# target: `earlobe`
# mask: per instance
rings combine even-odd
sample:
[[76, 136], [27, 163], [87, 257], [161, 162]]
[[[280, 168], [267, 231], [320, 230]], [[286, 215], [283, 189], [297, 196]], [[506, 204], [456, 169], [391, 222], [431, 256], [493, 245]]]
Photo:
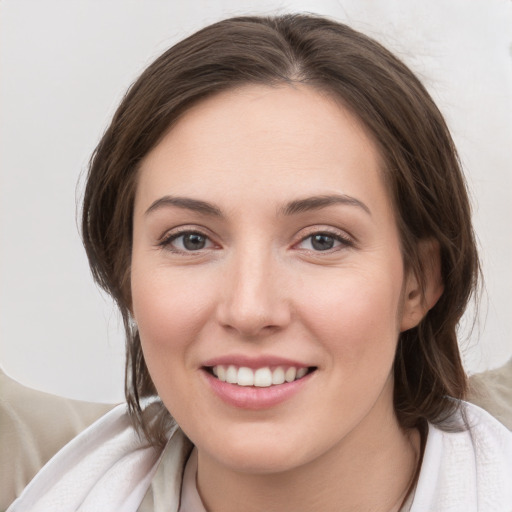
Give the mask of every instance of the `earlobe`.
[[405, 331], [417, 326], [426, 315], [429, 310], [433, 308], [441, 296], [444, 290], [444, 286], [441, 273], [441, 260], [439, 243], [433, 239], [424, 239], [419, 244], [419, 250], [423, 275], [422, 279], [411, 269], [405, 279], [401, 325], [401, 332]]

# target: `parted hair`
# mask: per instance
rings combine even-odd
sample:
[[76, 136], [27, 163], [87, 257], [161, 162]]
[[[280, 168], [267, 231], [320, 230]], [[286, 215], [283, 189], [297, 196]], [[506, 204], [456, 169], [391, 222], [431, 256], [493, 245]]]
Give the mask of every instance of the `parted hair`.
[[465, 398], [467, 383], [457, 341], [457, 326], [478, 281], [479, 265], [466, 186], [452, 138], [443, 117], [423, 85], [405, 65], [376, 41], [345, 25], [323, 17], [302, 14], [271, 17], [238, 17], [218, 22], [199, 31], [173, 46], [154, 61], [130, 87], [91, 158], [85, 187], [82, 216], [82, 234], [92, 273], [97, 283], [113, 297], [121, 311], [126, 333], [126, 362], [125, 393], [134, 424], [153, 444], [162, 443], [172, 418], [163, 404], [154, 422], [148, 425], [142, 414], [140, 399], [157, 394], [145, 362], [137, 329], [131, 320], [130, 270], [134, 200], [140, 163], [188, 109], [202, 100], [223, 91], [248, 84], [262, 84], [270, 86], [302, 84], [331, 95], [356, 115], [376, 141], [384, 163], [384, 175], [395, 209], [405, 267], [416, 274], [420, 282], [424, 282], [425, 262], [420, 253], [421, 240], [435, 240], [440, 250], [443, 295], [418, 326], [400, 334], [394, 364], [394, 408], [402, 428], [423, 427], [429, 421], [442, 427], [458, 403], [451, 398]]

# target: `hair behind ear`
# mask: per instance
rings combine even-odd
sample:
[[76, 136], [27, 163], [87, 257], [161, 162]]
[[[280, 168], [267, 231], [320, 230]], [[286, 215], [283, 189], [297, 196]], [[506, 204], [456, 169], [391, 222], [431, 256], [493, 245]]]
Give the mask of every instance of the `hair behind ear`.
[[[463, 367], [457, 339], [457, 326], [470, 295], [474, 289], [479, 267], [475, 247], [463, 256], [452, 245], [446, 248], [436, 238], [428, 237], [417, 243], [415, 254], [409, 265], [407, 280], [404, 286], [404, 311], [394, 367], [395, 386], [394, 391], [395, 410], [401, 425], [406, 428], [420, 427], [428, 421], [448, 430], [458, 430], [463, 426], [451, 424], [451, 419], [460, 402], [452, 398], [464, 399], [467, 393], [467, 376]], [[456, 267], [456, 262], [467, 260], [466, 266]]]
[[444, 286], [441, 271], [441, 259], [439, 243], [433, 237], [419, 241], [418, 245], [419, 269], [409, 268], [407, 272], [404, 285], [402, 314], [400, 331], [403, 332], [417, 326], [431, 309], [433, 308], [440, 298], [444, 290]]

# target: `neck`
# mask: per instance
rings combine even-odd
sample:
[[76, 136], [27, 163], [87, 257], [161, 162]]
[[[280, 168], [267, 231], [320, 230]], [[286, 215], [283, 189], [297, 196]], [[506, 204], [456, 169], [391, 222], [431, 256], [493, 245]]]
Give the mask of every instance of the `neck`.
[[416, 431], [404, 432], [400, 427], [392, 411], [383, 417], [378, 413], [379, 421], [370, 413], [354, 431], [328, 452], [298, 467], [279, 473], [264, 473], [254, 474], [237, 471], [219, 464], [198, 450], [198, 490], [208, 512], [268, 511], [293, 512], [317, 510], [343, 512], [395, 512], [399, 510], [413, 481], [419, 459], [420, 449], [420, 434]]

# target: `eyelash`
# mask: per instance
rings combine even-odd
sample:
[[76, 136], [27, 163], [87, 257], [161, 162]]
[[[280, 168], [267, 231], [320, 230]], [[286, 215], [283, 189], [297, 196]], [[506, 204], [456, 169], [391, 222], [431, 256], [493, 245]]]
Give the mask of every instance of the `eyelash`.
[[163, 248], [175, 253], [184, 254], [196, 254], [204, 249], [195, 250], [185, 250], [174, 247], [171, 243], [178, 239], [187, 235], [196, 235], [204, 238], [208, 242], [212, 243], [210, 237], [204, 233], [198, 230], [184, 228], [173, 232], [168, 234], [161, 239], [158, 244], [159, 247]]
[[[174, 253], [183, 254], [197, 254], [204, 250], [211, 249], [211, 247], [202, 248], [197, 250], [186, 250], [174, 247], [172, 243], [182, 237], [189, 235], [196, 235], [204, 238], [207, 243], [213, 244], [210, 237], [200, 230], [186, 229], [173, 232], [164, 237], [158, 242], [158, 246]], [[298, 242], [293, 245], [294, 248], [315, 236], [322, 236], [333, 239], [334, 241], [339, 243], [339, 246], [324, 250], [304, 249], [300, 249], [298, 250], [309, 251], [316, 253], [324, 253], [328, 254], [344, 248], [354, 247], [355, 243], [351, 238], [338, 232], [334, 232], [327, 230], [321, 230], [317, 231], [313, 231], [306, 236], [302, 237]]]
[[329, 238], [334, 240], [334, 242], [338, 242], [339, 246], [324, 250], [302, 249], [318, 253], [324, 253], [329, 254], [345, 248], [353, 247], [355, 245], [353, 239], [344, 234], [327, 230], [322, 230], [318, 231], [314, 231], [303, 237], [301, 239], [298, 243], [294, 244], [295, 247], [305, 242], [306, 240], [311, 239], [311, 245], [313, 242], [313, 237], [317, 236], [321, 236]]

